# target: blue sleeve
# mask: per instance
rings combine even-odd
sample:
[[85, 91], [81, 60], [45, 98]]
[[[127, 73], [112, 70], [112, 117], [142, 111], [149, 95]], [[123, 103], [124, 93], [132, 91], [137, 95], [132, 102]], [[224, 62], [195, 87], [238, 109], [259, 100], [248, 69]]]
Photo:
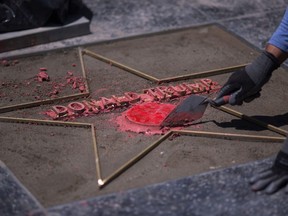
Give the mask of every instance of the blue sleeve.
[[288, 9], [287, 7], [283, 18], [280, 24], [268, 42], [268, 43], [277, 47], [283, 51], [286, 52], [288, 52]]

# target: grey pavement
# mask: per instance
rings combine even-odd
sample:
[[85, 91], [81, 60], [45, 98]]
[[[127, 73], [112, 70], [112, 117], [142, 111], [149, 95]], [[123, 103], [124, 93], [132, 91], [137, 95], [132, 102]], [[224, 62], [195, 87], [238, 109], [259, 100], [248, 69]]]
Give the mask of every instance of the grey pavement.
[[87, 6], [92, 10], [94, 15], [90, 27], [92, 34], [65, 40], [4, 53], [0, 53], [0, 58], [6, 58], [11, 56], [27, 54], [74, 46], [79, 46], [87, 44], [100, 42], [139, 35], [147, 34], [176, 29], [201, 25], [209, 23], [219, 23], [225, 27], [258, 48], [262, 48], [277, 26], [283, 15], [288, 1], [282, 0], [276, 0], [272, 3], [268, 0], [261, 0], [255, 1], [243, 0], [239, 1], [233, 0], [201, 0], [196, 1], [182, 0], [177, 1], [165, 0], [158, 1], [156, 0], [138, 1], [124, 0], [117, 1], [97, 0], [93, 1], [89, 0], [84, 0]]

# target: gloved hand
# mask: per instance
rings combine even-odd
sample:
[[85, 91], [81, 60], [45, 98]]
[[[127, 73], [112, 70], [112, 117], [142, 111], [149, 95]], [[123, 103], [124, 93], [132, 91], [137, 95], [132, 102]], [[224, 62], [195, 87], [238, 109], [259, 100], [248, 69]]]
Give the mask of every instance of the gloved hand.
[[280, 66], [278, 59], [268, 52], [263, 51], [261, 55], [256, 58], [252, 63], [248, 65], [243, 69], [236, 71], [232, 74], [228, 80], [221, 89], [218, 94], [214, 102], [216, 106], [219, 102], [225, 96], [230, 95], [228, 103], [232, 105], [240, 105], [244, 102], [249, 102], [256, 98], [260, 96], [260, 92], [263, 85], [268, 82], [272, 74], [272, 72]]
[[288, 143], [287, 138], [284, 144], [284, 147], [278, 154], [276, 158], [272, 167], [268, 169], [257, 174], [250, 179], [250, 183], [252, 184], [251, 188], [255, 191], [264, 190], [267, 194], [271, 194], [277, 191], [286, 186], [285, 191], [286, 192], [288, 192], [288, 150], [287, 152], [288, 147]]

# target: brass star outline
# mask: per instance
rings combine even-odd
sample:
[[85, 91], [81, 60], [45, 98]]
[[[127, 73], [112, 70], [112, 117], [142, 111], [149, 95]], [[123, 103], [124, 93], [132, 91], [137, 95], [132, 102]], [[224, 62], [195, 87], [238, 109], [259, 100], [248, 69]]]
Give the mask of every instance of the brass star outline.
[[[97, 143], [96, 129], [94, 125], [95, 124], [74, 122], [43, 120], [26, 118], [0, 117], [0, 122], [27, 123], [42, 124], [51, 126], [55, 125], [60, 126], [78, 127], [90, 129], [91, 131], [91, 137], [94, 150], [97, 178], [98, 186], [101, 188], [105, 186], [110, 182], [119, 176], [129, 168], [134, 165], [146, 155], [162, 143], [168, 138], [174, 134], [190, 136], [198, 136], [212, 138], [232, 139], [237, 140], [255, 141], [278, 142], [283, 142], [288, 133], [288, 132], [278, 127], [263, 122], [232, 109], [224, 106], [219, 107], [213, 107], [217, 109], [267, 129], [283, 136], [283, 137], [262, 136], [256, 135], [221, 133], [203, 131], [183, 130], [171, 130], [169, 131], [125, 163], [111, 174], [104, 178], [102, 176], [101, 165]], [[207, 71], [184, 75], [161, 79], [156, 78], [145, 73], [98, 54], [86, 49], [77, 48], [79, 55], [83, 77], [85, 81], [87, 92], [84, 93], [71, 95], [55, 99], [44, 100], [4, 107], [0, 108], [0, 113], [7, 112], [14, 110], [36, 106], [55, 102], [61, 100], [61, 101], [76, 98], [90, 96], [89, 88], [87, 80], [83, 55], [87, 55], [94, 58], [119, 68], [145, 79], [152, 81], [158, 84], [168, 82], [172, 82], [189, 79], [202, 78], [225, 73], [229, 73], [235, 70], [245, 67], [246, 64], [214, 70]]]

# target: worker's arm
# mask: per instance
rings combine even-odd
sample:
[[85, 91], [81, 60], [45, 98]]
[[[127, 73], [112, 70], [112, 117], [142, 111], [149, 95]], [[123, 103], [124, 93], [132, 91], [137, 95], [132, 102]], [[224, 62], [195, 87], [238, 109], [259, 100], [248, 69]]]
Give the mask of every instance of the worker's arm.
[[[234, 72], [230, 77], [226, 83], [221, 89], [215, 100], [215, 105], [217, 105], [217, 101], [222, 101], [222, 96], [229, 96], [229, 103], [232, 105], [241, 105], [243, 101], [248, 102], [252, 101], [254, 98], [259, 97], [262, 86], [270, 79], [272, 72], [280, 66], [280, 64], [288, 58], [288, 10], [287, 8], [285, 14], [277, 29], [272, 36], [262, 54], [256, 58], [253, 62], [241, 70]], [[286, 192], [288, 192], [288, 138], [287, 138], [282, 149], [278, 154], [274, 162], [273, 166], [266, 170], [255, 175], [250, 181], [252, 189], [256, 191], [261, 190], [265, 190], [266, 193], [270, 194], [275, 192], [284, 187], [286, 187]]]
[[285, 14], [279, 26], [270, 39], [265, 49], [251, 64], [247, 65], [244, 69], [237, 71], [232, 74], [228, 80], [221, 89], [215, 100], [217, 106], [217, 102], [221, 100], [223, 96], [229, 96], [229, 104], [234, 105], [240, 105], [244, 102], [249, 102], [259, 96], [263, 85], [268, 82], [272, 74], [272, 72], [278, 68], [282, 62], [286, 60], [288, 56], [288, 10], [287, 8]]
[[[265, 190], [266, 193], [270, 194], [275, 192], [284, 187], [285, 187], [285, 192], [288, 192], [288, 138], [287, 138], [280, 152], [278, 153], [273, 165], [273, 166], [266, 170], [257, 174], [250, 179], [251, 187], [253, 191]], [[287, 59], [288, 55], [288, 10], [287, 10], [279, 26], [269, 41], [266, 47], [266, 51], [274, 56], [280, 64]]]
[[260, 172], [251, 178], [250, 181], [252, 190], [256, 191], [261, 190], [265, 190], [266, 193], [269, 194], [273, 193], [284, 187], [286, 187], [284, 192], [288, 192], [288, 188], [287, 183], [288, 185], [288, 138], [287, 138], [282, 149], [278, 154], [276, 158], [272, 167], [261, 172]]
[[[279, 26], [277, 28], [268, 42], [268, 44], [270, 44], [282, 51], [282, 53], [288, 53], [288, 8], [287, 8]], [[280, 53], [281, 56], [279, 56], [279, 51], [276, 50], [276, 53], [272, 50], [267, 50], [268, 52], [272, 51], [274, 55], [275, 53], [275, 57], [279, 57], [280, 61], [284, 62], [283, 61], [287, 58], [287, 55], [284, 55]], [[284, 58], [284, 59], [281, 58], [285, 57]]]

